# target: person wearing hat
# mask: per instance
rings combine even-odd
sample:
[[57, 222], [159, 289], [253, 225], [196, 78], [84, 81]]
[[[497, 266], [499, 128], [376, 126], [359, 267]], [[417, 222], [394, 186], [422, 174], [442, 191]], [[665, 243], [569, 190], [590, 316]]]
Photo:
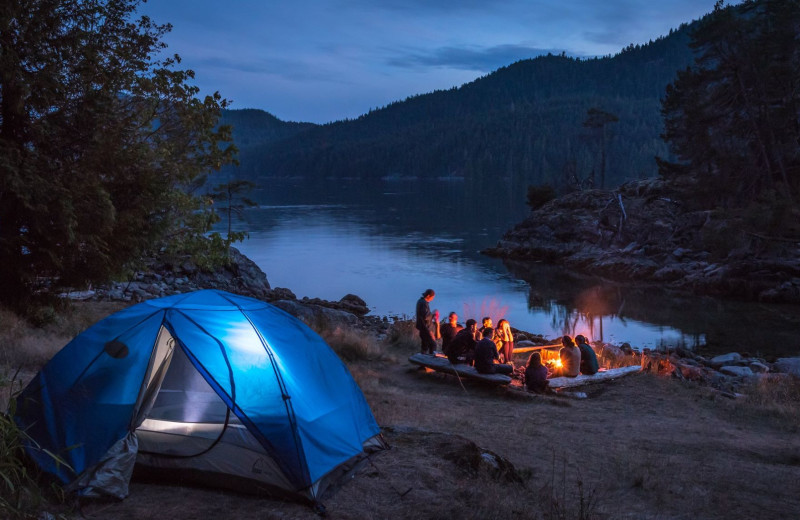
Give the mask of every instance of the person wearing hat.
[[434, 355], [436, 344], [434, 337], [431, 330], [434, 319], [438, 322], [438, 310], [435, 315], [431, 313], [429, 303], [435, 296], [435, 291], [432, 289], [427, 289], [418, 300], [416, 306], [416, 327], [419, 333], [421, 342], [421, 354]]

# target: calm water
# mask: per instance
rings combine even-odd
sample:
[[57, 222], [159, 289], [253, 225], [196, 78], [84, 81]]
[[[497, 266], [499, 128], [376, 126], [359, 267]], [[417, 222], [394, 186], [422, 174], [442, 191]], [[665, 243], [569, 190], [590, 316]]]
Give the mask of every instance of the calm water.
[[481, 249], [494, 245], [502, 233], [527, 214], [523, 193], [503, 185], [480, 187], [454, 181], [379, 181], [369, 184], [342, 181], [313, 183], [303, 180], [269, 180], [253, 196], [261, 205], [246, 212], [250, 239], [236, 246], [266, 272], [272, 287], [289, 287], [296, 295], [336, 300], [349, 293], [360, 295], [376, 315], [411, 316], [421, 292], [430, 287], [438, 293], [431, 305], [444, 315], [455, 310], [463, 323], [467, 318], [506, 317], [514, 327], [551, 337], [582, 333], [594, 339], [645, 347], [684, 345], [710, 352], [743, 351], [768, 355], [798, 355], [800, 345], [794, 334], [800, 330], [800, 308], [792, 306], [767, 306], [669, 294], [652, 289], [646, 291], [616, 286], [596, 279], [573, 275], [554, 266], [505, 262], [479, 254]]

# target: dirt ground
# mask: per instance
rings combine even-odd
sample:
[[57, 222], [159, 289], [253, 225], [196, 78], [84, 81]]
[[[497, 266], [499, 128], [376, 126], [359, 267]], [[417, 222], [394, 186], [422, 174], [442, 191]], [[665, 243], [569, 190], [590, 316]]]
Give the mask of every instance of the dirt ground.
[[[586, 388], [588, 399], [536, 395], [460, 382], [453, 377], [412, 367], [401, 354], [392, 361], [351, 364], [351, 371], [362, 388], [391, 449], [374, 454], [354, 478], [323, 500], [329, 519], [450, 518], [509, 519], [796, 519], [800, 511], [800, 437], [797, 422], [720, 395], [713, 390], [647, 374], [637, 374]], [[129, 497], [120, 502], [82, 504], [83, 518], [122, 519], [310, 519], [318, 516], [309, 506], [201, 488], [133, 481]]]

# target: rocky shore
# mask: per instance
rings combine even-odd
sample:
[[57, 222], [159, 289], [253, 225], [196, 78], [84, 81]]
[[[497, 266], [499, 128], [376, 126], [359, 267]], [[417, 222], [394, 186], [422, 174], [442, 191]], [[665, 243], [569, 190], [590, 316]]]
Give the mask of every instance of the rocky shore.
[[735, 297], [766, 302], [800, 303], [800, 242], [745, 232], [739, 222], [710, 211], [688, 211], [672, 197], [672, 193], [660, 179], [629, 182], [615, 190], [587, 190], [574, 192], [552, 201], [532, 212], [525, 220], [503, 235], [495, 247], [483, 251], [488, 255], [505, 258], [549, 262], [616, 281], [653, 283], [659, 286], [715, 296]]
[[265, 273], [251, 260], [232, 246], [230, 264], [213, 271], [202, 270], [188, 259], [178, 263], [168, 263], [152, 258], [146, 260], [144, 269], [135, 273], [130, 280], [113, 282], [86, 290], [65, 292], [61, 296], [74, 300], [123, 301], [136, 303], [150, 299], [204, 289], [220, 289], [266, 301], [297, 317], [309, 325], [318, 328], [333, 329], [337, 327], [345, 327], [375, 331], [378, 335], [385, 334], [393, 320], [387, 317], [367, 316], [370, 310], [364, 300], [353, 294], [346, 294], [338, 302], [306, 297], [299, 299], [290, 289], [271, 286]]
[[[306, 297], [300, 299], [289, 289], [270, 286], [266, 274], [251, 260], [232, 247], [230, 264], [212, 272], [201, 270], [189, 260], [170, 265], [152, 258], [145, 263], [146, 269], [136, 273], [130, 281], [114, 282], [88, 290], [65, 293], [65, 297], [82, 300], [139, 302], [144, 300], [202, 289], [221, 289], [266, 301], [297, 317], [317, 330], [341, 328], [361, 330], [380, 338], [385, 337], [393, 326], [413, 330], [413, 323], [392, 317], [369, 316], [370, 310], [364, 299], [349, 293], [336, 302]], [[711, 387], [730, 397], [735, 397], [744, 385], [764, 379], [787, 377], [800, 377], [800, 358], [781, 358], [772, 362], [746, 354], [734, 353], [708, 358], [682, 348], [663, 350], [637, 350], [626, 343], [620, 346], [598, 342], [592, 345], [599, 358], [614, 366], [640, 363], [643, 370]], [[517, 348], [550, 344], [554, 341], [538, 334], [514, 329]]]

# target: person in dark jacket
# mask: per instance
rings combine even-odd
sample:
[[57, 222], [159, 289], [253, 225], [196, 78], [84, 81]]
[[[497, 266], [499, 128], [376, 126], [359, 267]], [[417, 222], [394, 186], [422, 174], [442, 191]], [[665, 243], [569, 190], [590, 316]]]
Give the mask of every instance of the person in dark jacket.
[[476, 344], [477, 326], [477, 322], [473, 319], [468, 319], [464, 328], [457, 333], [444, 352], [452, 364], [465, 363], [471, 365], [474, 354]]
[[433, 315], [430, 310], [429, 302], [433, 300], [436, 292], [432, 289], [427, 289], [418, 300], [416, 306], [416, 327], [419, 333], [421, 342], [421, 353], [424, 354], [434, 355], [436, 344], [434, 337], [432, 333]]
[[475, 354], [474, 365], [476, 370], [482, 374], [492, 374], [496, 373], [510, 375], [513, 371], [512, 365], [499, 363], [499, 356], [495, 342], [491, 339], [494, 332], [492, 328], [484, 328], [483, 337], [475, 346]]
[[[482, 318], [482, 326], [478, 330], [481, 334], [482, 339], [487, 337], [485, 332], [488, 328], [490, 332], [493, 332], [493, 322], [491, 318], [487, 316]], [[491, 336], [487, 336], [490, 338], [491, 340]]]
[[533, 352], [529, 358], [525, 372], [525, 384], [528, 391], [539, 393], [545, 393], [548, 389], [549, 381], [547, 380], [548, 372], [547, 367], [542, 364], [541, 359], [541, 354], [538, 352]]
[[447, 354], [450, 344], [458, 332], [464, 328], [458, 323], [458, 317], [455, 312], [451, 312], [448, 317], [448, 322], [440, 327], [442, 342], [442, 351]]
[[599, 369], [599, 366], [596, 354], [590, 345], [589, 345], [586, 337], [582, 335], [578, 335], [574, 338], [581, 353], [580, 362], [580, 373], [587, 375], [592, 375], [597, 373]]

